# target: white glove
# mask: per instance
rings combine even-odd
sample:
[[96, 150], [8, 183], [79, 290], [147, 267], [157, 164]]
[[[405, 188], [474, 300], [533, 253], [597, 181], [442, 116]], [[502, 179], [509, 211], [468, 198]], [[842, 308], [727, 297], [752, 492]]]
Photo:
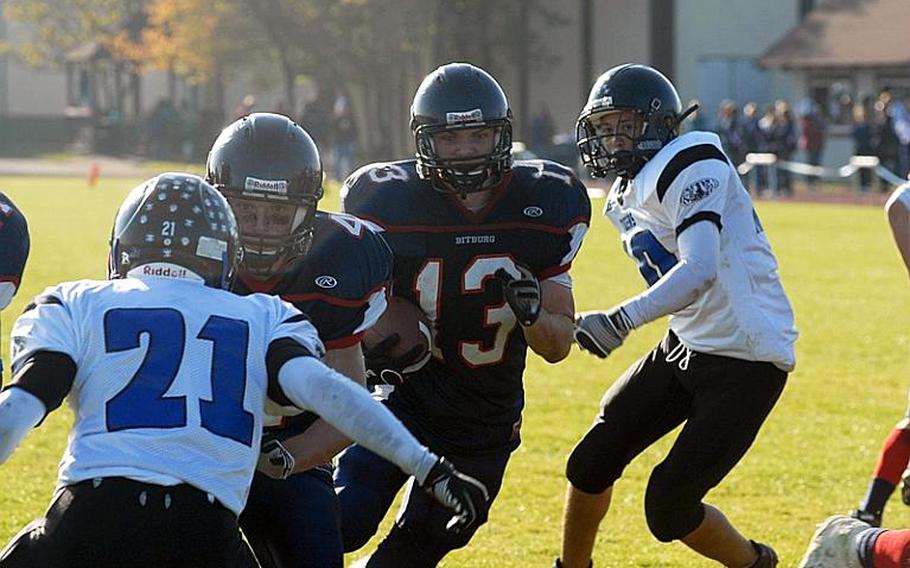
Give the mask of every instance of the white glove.
[[632, 323], [622, 306], [606, 312], [588, 312], [577, 314], [576, 318], [574, 334], [575, 339], [580, 348], [602, 358], [606, 358], [615, 350], [621, 346], [624, 340], [633, 327]]

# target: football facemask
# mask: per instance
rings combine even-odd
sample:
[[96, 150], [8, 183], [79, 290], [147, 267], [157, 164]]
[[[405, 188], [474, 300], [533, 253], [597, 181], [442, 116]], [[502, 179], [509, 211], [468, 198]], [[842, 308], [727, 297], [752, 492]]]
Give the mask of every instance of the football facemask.
[[315, 211], [315, 204], [309, 207], [292, 203], [240, 197], [230, 197], [229, 201], [236, 215], [239, 227], [241, 242], [244, 248], [243, 271], [257, 277], [269, 277], [286, 272], [300, 256], [305, 255], [311, 243], [313, 234], [311, 219]]

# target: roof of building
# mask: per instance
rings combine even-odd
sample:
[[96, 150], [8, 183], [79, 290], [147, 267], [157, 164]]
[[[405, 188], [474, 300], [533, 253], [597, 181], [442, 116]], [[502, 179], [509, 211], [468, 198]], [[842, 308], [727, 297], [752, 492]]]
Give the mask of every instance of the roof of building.
[[757, 61], [762, 67], [792, 69], [821, 67], [838, 68], [851, 67], [889, 67], [910, 65], [910, 3], [906, 0], [828, 0], [807, 14], [803, 21], [770, 47]]

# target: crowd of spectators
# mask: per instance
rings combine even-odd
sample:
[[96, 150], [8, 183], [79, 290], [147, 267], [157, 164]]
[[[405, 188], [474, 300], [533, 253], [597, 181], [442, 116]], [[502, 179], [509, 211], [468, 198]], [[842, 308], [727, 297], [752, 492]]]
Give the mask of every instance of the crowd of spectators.
[[[880, 164], [901, 178], [906, 177], [910, 168], [910, 114], [906, 105], [910, 100], [896, 97], [890, 89], [884, 89], [875, 97], [866, 97], [855, 103], [849, 96], [838, 98], [835, 106], [827, 108], [808, 98], [799, 101], [793, 109], [787, 101], [779, 100], [760, 108], [755, 102], [747, 102], [741, 108], [732, 100], [722, 100], [713, 123], [705, 125], [700, 113], [686, 127], [690, 129], [708, 128], [717, 132], [730, 158], [737, 164], [743, 163], [748, 153], [768, 153], [777, 156], [778, 166], [773, 173], [760, 166], [756, 168], [754, 190], [760, 192], [776, 191], [783, 195], [792, 195], [792, 175], [787, 163], [793, 161], [800, 151], [798, 161], [813, 166], [821, 166], [830, 125], [842, 125], [842, 131], [852, 137], [854, 155], [879, 157]], [[859, 171], [861, 191], [874, 190], [872, 172], [866, 168]], [[810, 190], [815, 188], [818, 178], [811, 169], [803, 175]], [[890, 186], [883, 181], [876, 189], [887, 191]], [[772, 175], [776, 175], [776, 183], [772, 183]]]

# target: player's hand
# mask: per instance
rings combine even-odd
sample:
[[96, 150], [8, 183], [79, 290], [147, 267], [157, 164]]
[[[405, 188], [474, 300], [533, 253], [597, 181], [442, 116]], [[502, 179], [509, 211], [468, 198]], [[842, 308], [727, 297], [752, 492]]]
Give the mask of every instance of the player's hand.
[[286, 479], [293, 473], [295, 466], [295, 460], [293, 456], [281, 442], [275, 438], [263, 439], [257, 465], [257, 470], [263, 474], [273, 479], [281, 480]]
[[367, 379], [370, 384], [388, 384], [394, 386], [402, 384], [406, 370], [410, 367], [420, 362], [424, 354], [422, 345], [416, 345], [404, 354], [397, 356], [392, 355], [393, 350], [400, 342], [402, 337], [397, 333], [392, 333], [370, 349], [363, 353], [365, 365], [367, 370]]
[[539, 282], [535, 275], [526, 267], [520, 264], [515, 264], [521, 275], [518, 280], [503, 268], [498, 269], [494, 275], [502, 281], [504, 296], [519, 322], [526, 327], [534, 324], [539, 316], [541, 308], [541, 295]]
[[631, 321], [620, 306], [607, 312], [587, 312], [576, 315], [574, 335], [575, 340], [581, 349], [589, 352], [601, 358], [606, 358], [615, 350], [621, 346], [632, 327]]
[[456, 470], [452, 464], [443, 458], [439, 458], [421, 485], [430, 494], [441, 504], [453, 510], [455, 514], [448, 523], [446, 528], [451, 531], [457, 533], [468, 529], [474, 525], [485, 511], [489, 504], [489, 493], [484, 484], [479, 481]]

